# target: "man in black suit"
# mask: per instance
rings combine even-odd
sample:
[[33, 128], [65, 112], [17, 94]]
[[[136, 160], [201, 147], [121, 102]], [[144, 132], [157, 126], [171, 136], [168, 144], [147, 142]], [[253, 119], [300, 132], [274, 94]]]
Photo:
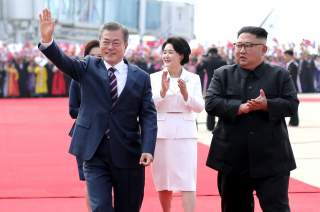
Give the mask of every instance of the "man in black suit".
[[[207, 56], [204, 60], [204, 69], [207, 73], [208, 79], [206, 90], [207, 89], [212, 78], [215, 70], [221, 67], [222, 66], [227, 65], [226, 61], [224, 61], [218, 53], [218, 49], [214, 47], [212, 47], [208, 49]], [[208, 114], [206, 123], [207, 127], [208, 130], [213, 131], [216, 122], [215, 120], [215, 116], [213, 116]]]
[[[81, 102], [70, 146], [70, 153], [84, 160], [83, 168], [87, 185], [91, 208], [93, 212], [139, 212], [142, 203], [144, 191], [144, 181], [145, 177], [144, 168], [152, 162], [157, 132], [157, 123], [155, 106], [153, 102], [149, 75], [139, 68], [128, 63], [123, 57], [128, 44], [128, 30], [123, 26], [113, 21], [102, 26], [100, 34], [100, 45], [102, 58], [88, 56], [83, 59], [72, 58], [63, 53], [53, 39], [54, 23], [51, 17], [51, 12], [45, 8], [40, 15], [40, 24], [41, 42], [38, 48], [63, 72], [79, 83], [81, 88]], [[112, 202], [112, 188], [114, 200]]]
[[306, 51], [301, 53], [301, 59], [299, 65], [299, 75], [302, 93], [311, 93], [315, 92], [314, 81], [315, 74], [316, 68], [314, 61], [314, 60], [311, 55], [307, 52]]
[[[297, 62], [295, 61], [294, 54], [293, 50], [286, 50], [284, 53], [284, 57], [286, 64], [287, 69], [289, 72], [294, 83], [296, 90], [297, 92], [298, 90], [297, 79], [299, 67]], [[297, 113], [293, 115], [290, 119], [289, 124], [291, 126], [297, 126], [299, 125], [299, 121], [298, 112]]]
[[224, 66], [216, 70], [205, 97], [207, 113], [218, 116], [219, 120], [214, 131], [207, 161], [207, 165], [212, 168], [218, 170], [218, 186], [221, 198], [222, 212], [250, 212], [254, 210], [254, 204], [253, 191], [256, 191], [262, 210], [266, 212], [289, 212], [288, 188], [290, 173], [296, 166], [289, 140], [285, 117], [296, 113], [299, 103], [292, 79], [285, 69], [265, 63], [264, 58], [267, 51], [266, 43], [268, 34], [262, 27], [243, 27], [238, 33], [238, 39], [234, 45], [236, 64]]

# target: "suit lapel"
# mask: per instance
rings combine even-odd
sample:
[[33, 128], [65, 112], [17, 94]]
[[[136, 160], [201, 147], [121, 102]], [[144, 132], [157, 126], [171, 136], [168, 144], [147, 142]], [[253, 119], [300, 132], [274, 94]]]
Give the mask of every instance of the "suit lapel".
[[104, 63], [102, 59], [100, 59], [96, 61], [96, 64], [99, 71], [98, 73], [101, 77], [104, 80], [102, 81], [107, 81], [105, 82], [109, 83], [109, 79], [107, 74], [107, 70]]
[[130, 90], [134, 88], [133, 87], [136, 81], [136, 73], [137, 69], [132, 66], [133, 65], [127, 64], [128, 65], [128, 69], [127, 78], [125, 86], [118, 99], [116, 104], [119, 104], [120, 101], [128, 95]]
[[96, 61], [96, 65], [97, 67], [98, 73], [97, 73], [102, 80], [104, 87], [104, 88], [106, 92], [108, 101], [110, 100], [111, 101], [110, 91], [109, 82], [109, 78], [107, 72], [107, 70], [104, 63], [102, 59], [100, 59]]

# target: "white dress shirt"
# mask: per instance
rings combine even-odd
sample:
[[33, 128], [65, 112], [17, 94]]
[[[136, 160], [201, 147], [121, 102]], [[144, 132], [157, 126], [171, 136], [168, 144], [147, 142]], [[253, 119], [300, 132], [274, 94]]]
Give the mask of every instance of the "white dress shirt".
[[128, 68], [127, 63], [126, 65], [122, 59], [121, 62], [120, 62], [114, 66], [112, 66], [105, 61], [104, 62], [105, 65], [107, 70], [112, 67], [116, 69], [116, 71], [114, 73], [116, 77], [117, 81], [117, 85], [118, 97], [119, 97], [125, 86], [127, 78], [128, 70]]

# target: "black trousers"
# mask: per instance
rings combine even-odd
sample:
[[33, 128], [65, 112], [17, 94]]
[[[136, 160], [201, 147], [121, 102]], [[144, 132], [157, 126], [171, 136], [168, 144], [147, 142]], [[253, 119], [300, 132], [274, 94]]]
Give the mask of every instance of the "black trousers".
[[[92, 212], [139, 212], [142, 204], [144, 193], [145, 171], [143, 166], [135, 168], [119, 168], [114, 166], [110, 153], [110, 141], [104, 138], [99, 146], [97, 151], [94, 155], [93, 158], [88, 161], [84, 161], [84, 173], [87, 185], [90, 203]], [[112, 201], [112, 189], [113, 191], [113, 197], [114, 201]]]
[[288, 187], [290, 174], [280, 175], [261, 178], [252, 178], [248, 176], [242, 176], [234, 174], [219, 172], [218, 175], [218, 187], [221, 198], [221, 206], [222, 212], [254, 212], [254, 202], [253, 191], [255, 191], [259, 201], [261, 208], [263, 212], [290, 212], [288, 194]]

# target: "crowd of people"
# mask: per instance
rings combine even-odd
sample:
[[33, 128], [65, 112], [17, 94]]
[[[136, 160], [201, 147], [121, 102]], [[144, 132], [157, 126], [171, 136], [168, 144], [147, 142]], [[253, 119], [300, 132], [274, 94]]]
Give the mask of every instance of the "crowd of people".
[[[18, 51], [14, 51], [2, 44], [0, 56], [0, 98], [27, 97], [43, 97], [68, 96], [68, 91], [70, 83], [70, 78], [62, 73], [49, 61], [42, 56], [36, 49], [36, 45], [28, 43]], [[190, 59], [188, 63], [184, 65], [188, 71], [198, 74], [201, 79], [202, 89], [204, 94], [208, 86], [214, 70], [217, 66], [215, 58], [219, 58], [224, 64], [234, 64], [234, 59], [233, 54], [234, 48], [223, 46], [213, 46], [206, 49], [200, 46], [191, 50]], [[298, 68], [297, 72], [293, 77], [297, 85], [298, 92], [303, 93], [307, 93], [320, 92], [320, 56], [317, 54], [311, 54], [302, 49], [301, 53], [293, 52], [293, 58], [297, 64]], [[151, 48], [146, 46], [146, 48], [137, 47], [136, 49], [131, 49], [127, 51], [126, 57], [131, 63], [135, 64], [150, 74], [160, 71], [163, 65], [160, 55], [162, 51], [157, 48]], [[266, 61], [272, 64], [278, 65], [282, 67], [286, 67], [286, 56], [285, 51], [290, 49], [277, 49], [275, 53], [267, 54]], [[84, 45], [65, 43], [61, 43], [62, 48], [66, 54], [75, 57], [80, 57], [83, 55]]]
[[236, 42], [232, 45], [232, 52], [225, 52], [223, 47], [211, 47], [205, 52], [201, 50], [192, 51], [187, 41], [181, 37], [173, 36], [164, 41], [160, 48], [160, 54], [141, 55], [139, 51], [133, 51], [125, 57], [128, 45], [129, 32], [125, 26], [115, 22], [108, 22], [101, 27], [99, 41], [91, 41], [85, 47], [83, 57], [64, 51], [54, 40], [54, 22], [48, 9], [44, 9], [40, 15], [39, 26], [41, 37], [38, 47], [48, 60], [38, 54], [28, 59], [18, 57], [1, 64], [1, 97], [58, 96], [67, 95], [69, 87], [67, 75], [72, 78], [69, 102], [70, 116], [76, 120], [69, 134], [72, 138], [69, 150], [77, 159], [80, 180], [86, 180], [88, 211], [99, 212], [139, 212], [144, 198], [145, 174], [145, 167], [152, 164], [153, 181], [159, 196], [159, 201], [164, 212], [170, 212], [173, 192], [182, 192], [182, 205], [185, 212], [194, 212], [196, 207], [197, 133], [196, 115], [205, 109], [208, 114], [208, 129], [214, 131], [206, 165], [218, 171], [217, 183], [221, 200], [221, 212], [243, 212], [254, 211], [254, 191], [257, 195], [262, 211], [290, 212], [288, 189], [290, 173], [296, 166], [294, 157], [290, 143], [285, 118], [297, 115], [299, 102], [296, 91], [309, 93], [319, 91], [320, 62], [317, 56], [311, 57], [304, 52], [298, 59], [292, 50], [286, 50], [276, 57], [266, 55], [268, 51], [267, 42], [268, 33], [264, 28], [251, 26], [241, 28], [238, 33]]

